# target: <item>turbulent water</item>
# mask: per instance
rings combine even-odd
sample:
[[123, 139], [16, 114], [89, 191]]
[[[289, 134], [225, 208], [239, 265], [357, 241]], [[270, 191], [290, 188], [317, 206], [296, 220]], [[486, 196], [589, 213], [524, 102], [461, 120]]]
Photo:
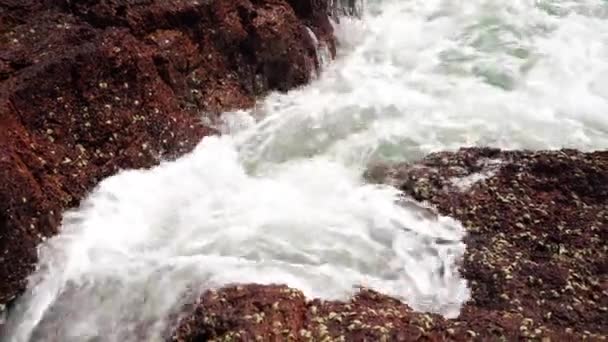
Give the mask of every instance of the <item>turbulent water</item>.
[[159, 339], [168, 312], [204, 289], [235, 282], [285, 283], [303, 290], [309, 296], [344, 299], [353, 293], [353, 286], [363, 284], [401, 298], [415, 308], [455, 316], [469, 293], [454, 265], [466, 247], [461, 241], [464, 233], [459, 223], [447, 218], [422, 216], [419, 210], [394, 203], [399, 194], [395, 189], [366, 184], [360, 176], [368, 163], [383, 160], [415, 160], [430, 152], [474, 145], [535, 149], [570, 147], [588, 150], [608, 148], [608, 5], [602, 0], [468, 0], [369, 0], [361, 20], [344, 19], [335, 27], [340, 43], [339, 55], [311, 85], [285, 94], [272, 94], [251, 111], [225, 113], [224, 136], [207, 138], [189, 155], [147, 171], [126, 171], [103, 181], [78, 210], [65, 213], [62, 234], [41, 245], [39, 270], [31, 277], [30, 288], [10, 317], [10, 342], [56, 338], [61, 341], [135, 341], [142, 330], [152, 331], [147, 340]]

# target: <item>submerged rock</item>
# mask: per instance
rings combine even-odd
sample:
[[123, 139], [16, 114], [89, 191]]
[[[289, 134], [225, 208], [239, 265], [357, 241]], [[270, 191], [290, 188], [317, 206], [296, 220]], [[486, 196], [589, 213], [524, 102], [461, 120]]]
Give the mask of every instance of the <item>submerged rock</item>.
[[437, 315], [413, 312], [406, 304], [365, 288], [349, 302], [305, 300], [301, 292], [281, 286], [244, 285], [206, 292], [184, 314], [169, 339], [174, 341], [231, 340], [314, 340], [373, 341], [452, 340], [461, 341], [514, 340], [529, 339], [546, 341], [579, 340], [606, 340], [608, 321], [608, 152], [583, 153], [571, 150], [532, 152], [473, 148], [433, 154], [414, 164], [372, 166], [366, 175], [371, 181], [389, 183], [403, 190], [405, 195], [433, 205], [439, 213], [457, 218], [468, 230], [466, 255], [460, 269], [472, 290], [471, 300], [464, 305], [458, 319], [449, 320]]
[[174, 158], [191, 150], [203, 136], [215, 133], [200, 117], [204, 114], [211, 123], [221, 111], [251, 106], [256, 96], [271, 90], [283, 91], [305, 84], [318, 66], [315, 47], [308, 30], [312, 30], [318, 39], [333, 47], [332, 29], [324, 1], [312, 1], [316, 6], [293, 6], [300, 2], [281, 0], [190, 0], [150, 1], [120, 0], [66, 1], [62, 0], [32, 1], [0, 0], [0, 171], [0, 309], [23, 290], [36, 259], [36, 245], [57, 232], [63, 210], [75, 206], [102, 179], [122, 169], [151, 167], [161, 160]]

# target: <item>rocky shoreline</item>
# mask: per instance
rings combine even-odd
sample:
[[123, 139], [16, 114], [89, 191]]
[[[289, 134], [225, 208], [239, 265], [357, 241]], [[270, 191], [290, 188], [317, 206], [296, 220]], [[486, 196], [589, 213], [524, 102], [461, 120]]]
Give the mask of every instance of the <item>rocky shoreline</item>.
[[[52, 0], [0, 0], [0, 251], [0, 331], [3, 312], [23, 290], [36, 262], [36, 245], [57, 233], [63, 211], [74, 207], [102, 179], [122, 169], [147, 168], [189, 152], [205, 135], [216, 134], [213, 124], [222, 111], [253, 106], [256, 98], [272, 90], [283, 91], [306, 84], [319, 68], [315, 42], [325, 43], [331, 54], [336, 52], [329, 16], [336, 1], [302, 0], [174, 0], [166, 1], [106, 0], [78, 1]], [[413, 312], [406, 304], [364, 288], [349, 303], [306, 299], [300, 291], [280, 285], [237, 285], [203, 293], [198, 301], [187, 307], [165, 338], [176, 341], [232, 340], [377, 340], [381, 341], [442, 340], [606, 340], [608, 332], [608, 167], [608, 151], [585, 153], [571, 150], [530, 152], [473, 148], [433, 154], [414, 164], [372, 165], [366, 175], [370, 182], [387, 183], [403, 190], [406, 198], [425, 203], [440, 214], [457, 218], [467, 228], [467, 252], [460, 268], [472, 290], [472, 300], [464, 306], [459, 318], [451, 320], [435, 315]]]
[[[335, 51], [332, 27], [329, 21], [327, 1], [247, 0], [188, 1], [184, 0], [160, 1], [105, 0], [85, 1], [26, 1], [0, 0], [0, 9], [0, 208], [0, 307], [4, 307], [22, 291], [36, 261], [36, 245], [56, 233], [64, 210], [74, 207], [102, 179], [122, 169], [147, 168], [190, 151], [205, 135], [214, 134], [213, 123], [222, 111], [253, 106], [256, 98], [272, 90], [283, 91], [306, 84], [319, 67], [315, 44], [325, 44], [330, 51]], [[207, 118], [207, 125], [200, 119], [203, 114]]]
[[372, 166], [367, 174], [370, 181], [392, 184], [416, 200], [428, 203], [441, 214], [451, 216], [463, 222], [467, 230], [467, 250], [460, 270], [472, 289], [471, 300], [465, 304], [458, 319], [449, 320], [437, 315], [414, 312], [405, 304], [365, 288], [348, 302], [333, 302], [305, 299], [300, 291], [282, 286], [241, 285], [205, 293], [176, 328], [170, 340], [177, 341], [215, 340], [220, 341], [254, 340], [335, 341], [512, 341], [516, 340], [559, 341], [606, 340], [608, 324], [608, 160], [608, 152], [583, 153], [571, 150], [531, 152], [472, 148], [433, 154], [414, 164]]

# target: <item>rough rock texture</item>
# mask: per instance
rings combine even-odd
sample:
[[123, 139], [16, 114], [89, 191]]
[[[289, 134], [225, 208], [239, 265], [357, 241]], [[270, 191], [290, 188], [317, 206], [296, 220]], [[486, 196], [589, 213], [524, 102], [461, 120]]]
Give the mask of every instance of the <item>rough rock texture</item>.
[[285, 90], [305, 84], [317, 68], [315, 44], [306, 26], [316, 33], [317, 38], [333, 47], [332, 33], [325, 0], [70, 0], [0, 0], [0, 310], [24, 288], [25, 280], [36, 260], [36, 244], [57, 232], [61, 213], [67, 208], [76, 206], [84, 195], [100, 180], [122, 169], [150, 167], [163, 159], [173, 158], [190, 150], [204, 136], [215, 132], [200, 119], [204, 114], [211, 123], [220, 111], [252, 105], [256, 96], [271, 90]]
[[441, 341], [445, 340], [508, 341], [520, 340], [557, 341], [604, 340], [608, 337], [608, 198], [608, 152], [582, 153], [568, 150], [549, 152], [505, 152], [489, 149], [464, 149], [454, 153], [436, 153], [413, 165], [378, 165], [371, 168], [366, 176], [374, 181], [393, 184], [415, 199], [433, 204], [441, 214], [453, 216], [463, 222], [468, 231], [467, 250], [461, 269], [472, 290], [472, 300], [465, 305], [458, 319], [447, 320], [439, 316], [414, 312], [404, 304], [370, 290], [363, 290], [348, 303], [339, 302], [307, 301], [299, 291], [280, 286], [251, 285], [227, 288], [205, 293], [176, 328], [171, 339], [175, 341], [235, 340], [306, 341]]

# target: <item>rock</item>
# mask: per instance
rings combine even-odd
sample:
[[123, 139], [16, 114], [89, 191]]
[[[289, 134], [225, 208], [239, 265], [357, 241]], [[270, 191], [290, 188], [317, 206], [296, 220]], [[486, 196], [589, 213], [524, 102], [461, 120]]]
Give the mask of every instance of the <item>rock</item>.
[[[567, 339], [566, 328], [571, 328], [582, 338], [584, 331], [605, 335], [608, 317], [603, 311], [608, 305], [608, 293], [598, 286], [607, 279], [607, 273], [601, 268], [608, 258], [605, 240], [608, 236], [608, 152], [582, 153], [574, 150], [532, 152], [524, 151], [502, 151], [476, 148], [460, 150], [456, 153], [439, 153], [430, 155], [415, 166], [399, 165], [390, 168], [392, 175], [386, 172], [392, 183], [403, 189], [409, 195], [416, 196], [422, 178], [434, 179], [424, 199], [436, 206], [440, 213], [452, 216], [465, 223], [469, 233], [466, 239], [467, 249], [463, 266], [463, 275], [470, 281], [473, 301], [465, 307], [459, 321], [473, 323], [480, 307], [502, 317], [510, 313], [515, 313], [534, 321], [537, 327], [544, 326], [562, 339]], [[466, 189], [455, 186], [461, 180], [476, 175], [482, 175]]]
[[317, 68], [314, 43], [308, 33], [307, 26], [330, 45], [334, 44], [324, 1], [314, 1], [317, 6], [294, 9], [287, 0], [150, 0], [64, 0], [26, 1], [0, 0], [0, 185], [0, 305], [7, 304], [24, 289], [27, 277], [36, 261], [36, 244], [58, 232], [62, 211], [75, 206], [102, 179], [122, 169], [151, 167], [162, 160], [175, 158], [189, 151], [206, 135], [216, 133], [213, 129], [203, 124], [202, 114], [212, 123], [220, 112], [253, 105], [256, 97], [272, 90], [283, 91], [305, 84]]
[[207, 291], [201, 298], [190, 315], [182, 320], [175, 333], [170, 339], [176, 341], [203, 341], [231, 336], [236, 340], [247, 340], [260, 338], [264, 340], [285, 339], [289, 336], [298, 336], [305, 323], [307, 308], [306, 302], [302, 293], [284, 286], [274, 286], [250, 285], [245, 287], [237, 286], [222, 289], [218, 292], [214, 291]]
[[[200, 341], [207, 340], [224, 341], [228, 340], [299, 341], [321, 341], [326, 339], [332, 341], [353, 341], [372, 340], [377, 341], [414, 340], [423, 336], [431, 329], [427, 320], [438, 316], [414, 314], [410, 308], [398, 301], [369, 290], [363, 290], [347, 303], [314, 300], [307, 302], [300, 291], [277, 285], [247, 285], [221, 289], [217, 291], [208, 291], [201, 297], [192, 314], [181, 320], [179, 326], [168, 340], [173, 341]], [[433, 336], [443, 336], [442, 332]]]
[[[472, 299], [464, 305], [458, 318], [449, 320], [437, 315], [414, 312], [405, 304], [365, 288], [348, 302], [331, 302], [315, 299], [304, 302], [299, 291], [277, 286], [242, 285], [238, 291], [233, 287], [205, 293], [192, 308], [184, 308], [185, 316], [178, 323], [170, 339], [176, 341], [252, 339], [259, 335], [264, 340], [285, 340], [287, 335], [297, 341], [320, 340], [365, 341], [409, 341], [418, 340], [441, 341], [533, 340], [548, 341], [577, 340], [606, 340], [608, 323], [608, 275], [606, 267], [608, 260], [608, 152], [583, 153], [571, 150], [533, 152], [474, 148], [432, 154], [415, 164], [373, 165], [366, 175], [370, 181], [389, 183], [404, 190], [404, 194], [432, 204], [442, 214], [458, 218], [468, 230], [467, 247], [461, 270], [472, 290]], [[283, 315], [281, 308], [289, 308], [293, 316]], [[274, 299], [279, 303], [277, 311], [270, 304]], [[246, 317], [259, 317], [252, 321]]]

